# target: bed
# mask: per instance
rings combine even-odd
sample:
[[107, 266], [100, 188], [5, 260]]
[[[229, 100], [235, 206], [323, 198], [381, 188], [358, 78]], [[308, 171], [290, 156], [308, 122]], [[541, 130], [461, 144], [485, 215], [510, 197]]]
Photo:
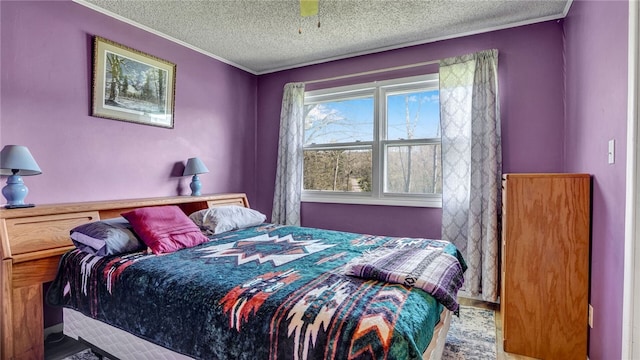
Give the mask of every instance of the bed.
[[[160, 254], [139, 251], [103, 256], [92, 255], [68, 245], [62, 254], [57, 275], [47, 294], [47, 302], [64, 307], [64, 332], [118, 358], [142, 358], [317, 359], [336, 358], [438, 359], [441, 355], [451, 315], [452, 305], [416, 287], [348, 275], [344, 270], [355, 260], [380, 249], [435, 249], [456, 259], [463, 268], [465, 262], [452, 244], [436, 240], [385, 237], [263, 223], [210, 235], [204, 242], [175, 251]], [[171, 198], [167, 201], [133, 201], [129, 203], [98, 204], [97, 215], [87, 223], [114, 217], [133, 209], [177, 204], [186, 215], [213, 207], [232, 204], [248, 208], [245, 194], [225, 194], [217, 197], [187, 198]], [[66, 232], [79, 224], [68, 224]]]

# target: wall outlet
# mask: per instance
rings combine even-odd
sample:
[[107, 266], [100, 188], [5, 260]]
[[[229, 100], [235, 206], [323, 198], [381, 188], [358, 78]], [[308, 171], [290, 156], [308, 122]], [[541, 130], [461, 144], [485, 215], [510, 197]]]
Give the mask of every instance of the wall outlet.
[[608, 143], [608, 164], [614, 164], [615, 162], [615, 141], [614, 139], [610, 139]]
[[588, 324], [590, 328], [593, 328], [593, 308], [591, 304], [589, 304], [588, 309]]

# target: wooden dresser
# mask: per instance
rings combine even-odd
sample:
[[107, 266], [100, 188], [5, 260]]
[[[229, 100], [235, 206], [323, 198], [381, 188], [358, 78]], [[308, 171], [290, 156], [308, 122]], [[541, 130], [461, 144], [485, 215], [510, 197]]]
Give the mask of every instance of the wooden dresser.
[[504, 344], [504, 351], [541, 359], [578, 359], [583, 360], [587, 358], [590, 229], [590, 214], [591, 180], [589, 174], [505, 174], [503, 178], [502, 263], [501, 309]]
[[89, 222], [120, 216], [122, 212], [142, 207], [168, 205], [177, 205], [187, 214], [214, 206], [229, 205], [249, 206], [246, 194], [239, 193], [202, 196], [184, 196], [76, 203], [43, 205], [24, 209], [0, 209], [0, 360], [25, 359], [23, 360], [44, 359], [43, 298], [42, 284], [53, 280], [56, 274], [59, 260], [63, 253], [74, 248], [69, 236], [69, 231], [75, 226]]

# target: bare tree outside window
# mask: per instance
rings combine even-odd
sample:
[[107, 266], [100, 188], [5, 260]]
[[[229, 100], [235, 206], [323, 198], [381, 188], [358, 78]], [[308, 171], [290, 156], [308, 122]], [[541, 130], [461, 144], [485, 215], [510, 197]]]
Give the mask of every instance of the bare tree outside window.
[[441, 133], [439, 117], [439, 92], [436, 74], [417, 78], [410, 78], [372, 84], [307, 92], [305, 99], [303, 194], [368, 194], [375, 198], [388, 197], [433, 197], [438, 200], [442, 191], [441, 150]]
[[367, 192], [371, 190], [372, 151], [371, 144], [373, 137], [373, 97], [366, 97], [340, 101], [334, 101], [305, 105], [305, 139], [303, 185], [305, 190], [360, 192]]
[[429, 90], [387, 94], [386, 98], [387, 104], [387, 140], [394, 141], [393, 145], [386, 145], [386, 173], [385, 192], [397, 193], [441, 194], [440, 152], [440, 137], [439, 104], [438, 90]]

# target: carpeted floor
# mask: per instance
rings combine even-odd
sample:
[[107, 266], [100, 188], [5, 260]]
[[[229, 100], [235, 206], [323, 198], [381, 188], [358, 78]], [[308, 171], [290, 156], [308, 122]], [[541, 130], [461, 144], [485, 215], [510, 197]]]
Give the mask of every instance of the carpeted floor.
[[78, 353], [70, 356], [63, 359], [64, 360], [97, 360], [98, 358], [96, 355], [91, 352], [92, 351], [88, 349]]
[[[494, 311], [467, 306], [461, 306], [460, 313], [460, 317], [453, 316], [451, 326], [448, 333], [442, 360], [496, 360], [496, 328]], [[92, 360], [98, 358], [88, 350], [82, 352], [63, 359], [65, 360]]]
[[494, 311], [490, 310], [466, 306], [461, 306], [460, 313], [460, 317], [453, 316], [451, 326], [448, 334], [442, 359], [445, 360], [467, 360], [471, 359], [486, 360], [496, 359], [496, 328]]

